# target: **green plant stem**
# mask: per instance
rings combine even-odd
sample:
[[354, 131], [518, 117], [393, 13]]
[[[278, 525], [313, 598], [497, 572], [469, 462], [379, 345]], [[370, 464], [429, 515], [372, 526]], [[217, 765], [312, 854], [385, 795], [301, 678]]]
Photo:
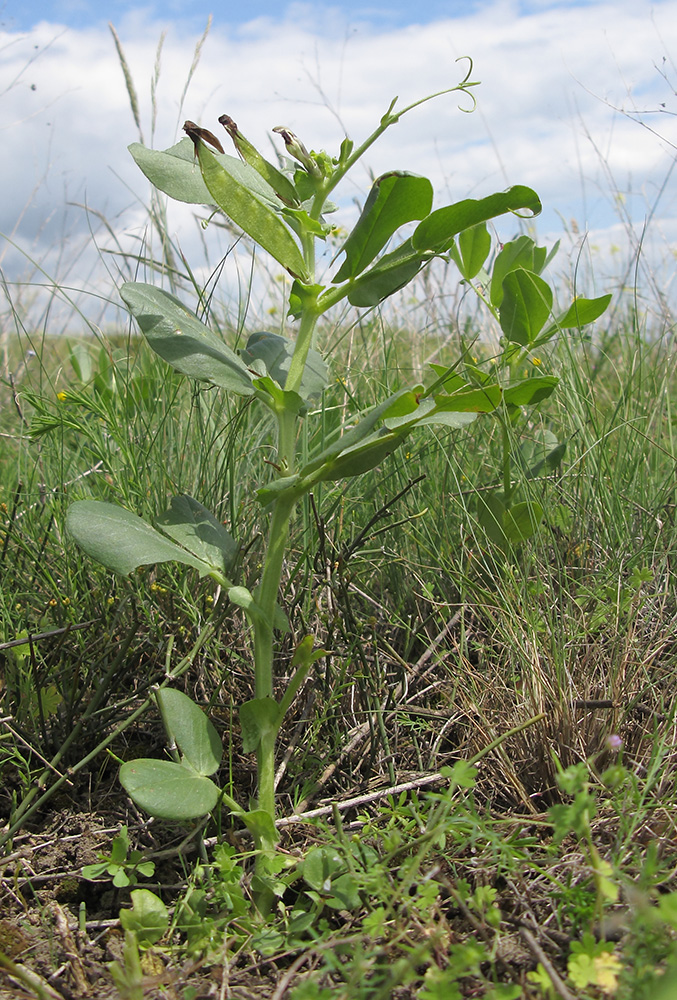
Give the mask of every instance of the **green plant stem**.
[[156, 697], [160, 687], [153, 687], [152, 692], [156, 706], [161, 717], [164, 730], [169, 738], [169, 744], [168, 749], [171, 756], [175, 763], [180, 764], [180, 756], [171, 726], [170, 725], [161, 699]]
[[[279, 497], [274, 504], [262, 574], [256, 592], [257, 613], [254, 622], [255, 696], [258, 699], [274, 699], [274, 625], [284, 557], [296, 498]], [[257, 749], [257, 806], [275, 820], [275, 748], [277, 734], [276, 730], [263, 734]], [[302, 312], [296, 343], [285, 385], [285, 391], [299, 393], [316, 324], [320, 312], [314, 303], [309, 302]], [[298, 427], [298, 416], [295, 410], [289, 409], [280, 413], [278, 419], [278, 460], [283, 474], [293, 474], [295, 467], [296, 440]], [[312, 283], [315, 273], [315, 236], [307, 233], [302, 239], [304, 260]], [[320, 216], [326, 195], [320, 190], [314, 200], [311, 215], [316, 218]], [[270, 845], [260, 844], [259, 868], [265, 868], [265, 856]]]
[[[255, 697], [259, 699], [274, 698], [273, 673], [273, 654], [274, 626], [283, 562], [289, 531], [289, 526], [296, 500], [281, 496], [275, 503], [269, 529], [268, 544], [261, 579], [256, 591], [257, 612], [254, 623]], [[258, 762], [258, 808], [267, 811], [274, 819], [275, 811], [274, 764], [275, 737], [262, 740], [257, 751]]]
[[489, 296], [485, 295], [481, 285], [469, 282], [470, 287], [478, 298], [493, 316], [498, 324], [500, 321], [500, 315], [499, 311], [492, 303]]
[[[316, 307], [316, 303], [309, 300], [303, 309], [294, 351], [284, 389], [299, 393], [309, 350], [312, 345], [314, 330], [320, 311]], [[301, 239], [304, 260], [311, 284], [315, 281], [315, 245], [316, 237], [310, 233], [305, 233]], [[288, 430], [280, 421], [280, 456], [282, 461], [287, 459], [289, 469], [293, 471], [291, 458], [294, 452], [292, 445], [282, 434]], [[316, 220], [320, 218], [327, 194], [323, 184], [314, 196], [310, 217]], [[296, 415], [294, 415], [292, 430], [296, 431]]]
[[294, 472], [296, 441], [297, 418], [295, 413], [284, 411], [278, 415], [278, 459], [281, 475], [290, 475]]
[[[285, 391], [300, 392], [301, 384], [306, 364], [308, 353], [312, 344], [313, 336], [319, 313], [317, 309], [309, 305], [303, 312], [297, 336], [296, 344], [285, 385]], [[286, 453], [281, 450], [282, 457], [287, 457]]]
[[[257, 806], [275, 820], [275, 762], [276, 732], [263, 735], [257, 750], [258, 784], [257, 793]], [[257, 845], [260, 851], [257, 861], [256, 869], [260, 874], [267, 871], [267, 859], [275, 853], [275, 843], [262, 838], [262, 842]]]

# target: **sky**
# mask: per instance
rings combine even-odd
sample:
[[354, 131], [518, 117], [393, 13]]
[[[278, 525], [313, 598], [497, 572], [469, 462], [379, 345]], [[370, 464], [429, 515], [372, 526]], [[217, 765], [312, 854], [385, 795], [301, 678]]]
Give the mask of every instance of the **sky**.
[[[10, 30], [28, 30], [41, 20], [66, 23], [72, 28], [81, 28], [121, 18], [131, 13], [143, 11], [144, 17], [150, 20], [160, 20], [168, 16], [175, 23], [179, 20], [198, 29], [210, 13], [231, 24], [242, 24], [256, 17], [278, 19], [282, 5], [274, 0], [252, 4], [217, 4], [200, 0], [165, 0], [140, 4], [131, 0], [112, 0], [104, 5], [98, 0], [6, 0], [0, 8], [0, 18]], [[403, 0], [391, 0], [387, 2], [365, 3], [360, 0], [345, 0], [340, 4], [333, 5], [346, 20], [353, 22], [368, 22], [381, 28], [401, 26], [416, 22], [430, 23], [446, 17], [457, 17], [483, 8], [482, 0], [426, 0], [425, 8], [416, 10], [416, 17], [412, 17], [412, 4]], [[521, 1], [516, 8], [520, 12], [557, 6], [557, 3]], [[307, 4], [308, 8], [321, 8], [329, 4]], [[294, 4], [298, 10], [303, 4]]]
[[[359, 141], [371, 132], [396, 94], [401, 105], [454, 84], [465, 74], [465, 55], [473, 58], [475, 110], [466, 96], [449, 95], [416, 109], [389, 130], [338, 195], [344, 222], [353, 219], [374, 175], [395, 167], [430, 176], [436, 191], [435, 207], [467, 197], [481, 197], [518, 183], [534, 187], [545, 205], [537, 224], [539, 241], [550, 244], [562, 236], [561, 268], [573, 272], [582, 256], [593, 258], [598, 295], [627, 267], [632, 247], [644, 233], [644, 247], [667, 289], [677, 250], [677, 0], [588, 0], [576, 3], [541, 0], [497, 0], [364, 3], [218, 3], [178, 0], [140, 4], [117, 0], [0, 0], [0, 128], [5, 153], [0, 159], [0, 265], [14, 299], [31, 294], [18, 280], [29, 270], [36, 280], [67, 282], [85, 315], [93, 316], [113, 294], [122, 252], [139, 252], [147, 229], [148, 187], [125, 148], [139, 137], [109, 22], [113, 22], [138, 95], [140, 128], [146, 144], [165, 149], [179, 139], [186, 117], [216, 131], [218, 116], [226, 112], [264, 153], [273, 153], [272, 126], [287, 125], [310, 146], [336, 153], [344, 133]], [[193, 208], [170, 206], [169, 229], [197, 268], [223, 252], [221, 233], [196, 226]], [[510, 219], [497, 227], [501, 240], [512, 236]], [[201, 42], [210, 12], [213, 16], [208, 34]]]

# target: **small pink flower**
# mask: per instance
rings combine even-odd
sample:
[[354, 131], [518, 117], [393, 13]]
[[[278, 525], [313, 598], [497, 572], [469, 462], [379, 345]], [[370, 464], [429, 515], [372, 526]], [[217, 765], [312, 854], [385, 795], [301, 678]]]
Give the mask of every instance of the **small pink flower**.
[[622, 746], [623, 742], [620, 736], [613, 734], [608, 737], [606, 741], [607, 747], [611, 750], [619, 750]]

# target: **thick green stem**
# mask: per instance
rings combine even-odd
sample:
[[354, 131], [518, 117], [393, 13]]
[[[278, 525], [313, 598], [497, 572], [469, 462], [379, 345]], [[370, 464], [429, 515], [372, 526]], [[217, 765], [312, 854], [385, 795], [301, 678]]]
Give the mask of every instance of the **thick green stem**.
[[[255, 697], [259, 699], [274, 697], [273, 677], [273, 654], [274, 624], [283, 563], [289, 531], [289, 526], [295, 503], [294, 499], [280, 498], [275, 503], [269, 531], [268, 545], [261, 579], [255, 594], [258, 611], [254, 625]], [[258, 747], [258, 807], [273, 816], [275, 812], [274, 777], [274, 739], [263, 739]]]
[[[315, 308], [315, 304], [309, 301], [302, 312], [294, 352], [284, 388], [288, 391], [299, 393], [306, 365], [308, 353], [311, 347], [315, 328], [320, 311]], [[280, 436], [279, 447], [281, 460], [286, 460], [289, 470], [293, 472], [293, 448], [289, 448], [289, 442], [282, 437], [291, 430], [296, 433], [296, 416], [291, 420], [287, 421], [288, 427], [282, 419], [279, 428]], [[315, 237], [311, 234], [306, 234], [302, 239], [303, 254], [308, 272], [311, 276], [311, 284], [314, 280], [315, 270]], [[325, 197], [324, 192], [317, 192], [311, 212], [311, 217], [318, 218], [321, 213]]]
[[309, 307], [303, 312], [296, 341], [296, 345], [285, 385], [285, 390], [299, 393], [309, 350], [312, 345], [313, 335], [319, 313], [314, 309]]
[[[274, 504], [262, 574], [255, 592], [257, 610], [254, 623], [255, 699], [274, 699], [274, 630], [278, 607], [278, 597], [291, 519], [297, 498], [281, 497]], [[308, 301], [302, 313], [294, 351], [284, 388], [288, 392], [300, 393], [303, 378], [316, 324], [320, 312], [313, 301]], [[277, 730], [263, 733], [257, 749], [257, 769], [258, 775], [257, 806], [275, 820], [275, 751]], [[286, 410], [278, 414], [278, 461], [282, 475], [294, 474], [298, 419], [297, 412]], [[315, 237], [308, 232], [301, 239], [305, 264], [312, 284], [315, 273]], [[259, 845], [258, 871], [265, 874], [267, 857], [275, 847], [264, 840]], [[325, 192], [317, 191], [310, 216], [319, 219], [326, 196]]]
[[273, 625], [284, 556], [289, 528], [289, 523], [295, 501], [280, 497], [275, 503], [270, 526], [268, 545], [261, 579], [256, 591], [256, 602], [261, 613], [257, 618], [254, 628], [255, 642], [255, 669], [256, 673], [255, 696], [259, 698], [273, 697], [272, 651], [273, 635]]
[[296, 414], [285, 411], [278, 415], [278, 462], [281, 476], [291, 475], [294, 471], [294, 463], [296, 444], [297, 422]]
[[[257, 794], [257, 808], [266, 812], [275, 821], [275, 756], [276, 736], [265, 736], [259, 745], [257, 752], [258, 785]], [[265, 871], [265, 863], [266, 855], [274, 850], [274, 844], [260, 844], [262, 852], [260, 870]]]

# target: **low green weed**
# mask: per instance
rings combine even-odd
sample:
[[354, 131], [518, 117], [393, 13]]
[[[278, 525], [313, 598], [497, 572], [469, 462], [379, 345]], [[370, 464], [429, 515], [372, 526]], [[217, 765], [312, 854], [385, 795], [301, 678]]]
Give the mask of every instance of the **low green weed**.
[[112, 876], [114, 887], [121, 888], [136, 885], [139, 876], [151, 878], [155, 871], [155, 864], [151, 861], [144, 861], [142, 853], [136, 850], [130, 850], [130, 844], [127, 828], [124, 824], [120, 831], [113, 839], [109, 856], [101, 853], [99, 862], [83, 867], [82, 872], [84, 878], [96, 880], [105, 875]]

